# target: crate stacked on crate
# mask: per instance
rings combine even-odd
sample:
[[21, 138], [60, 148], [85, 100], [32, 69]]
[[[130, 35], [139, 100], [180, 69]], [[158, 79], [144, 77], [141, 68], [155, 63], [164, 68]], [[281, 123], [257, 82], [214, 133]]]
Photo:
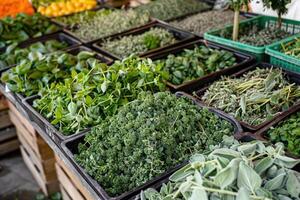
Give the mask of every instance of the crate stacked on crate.
[[62, 196], [64, 200], [91, 200], [94, 198], [92, 198], [87, 190], [80, 181], [80, 180], [77, 175], [70, 171], [62, 159], [57, 156], [56, 157], [56, 169], [59, 182], [60, 190], [62, 194]]
[[17, 137], [16, 132], [9, 118], [8, 113], [8, 107], [7, 102], [5, 97], [0, 93], [0, 156], [1, 156], [16, 150], [19, 148], [19, 143]]
[[44, 194], [48, 195], [53, 193], [59, 191], [58, 182], [55, 167], [55, 160], [54, 153], [47, 143], [43, 140], [39, 134], [32, 125], [18, 110], [13, 104], [9, 102], [9, 115], [12, 122], [15, 126], [20, 143], [20, 148], [23, 159], [26, 165], [31, 172]]

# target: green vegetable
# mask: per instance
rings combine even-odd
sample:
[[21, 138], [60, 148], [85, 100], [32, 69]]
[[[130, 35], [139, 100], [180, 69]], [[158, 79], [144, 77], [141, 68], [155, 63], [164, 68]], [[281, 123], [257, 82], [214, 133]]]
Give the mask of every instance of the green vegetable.
[[37, 42], [29, 46], [30, 47], [22, 48], [18, 47], [16, 43], [12, 44], [6, 48], [6, 50], [4, 53], [0, 54], [0, 69], [5, 67], [10, 66], [17, 64], [20, 64], [24, 59], [29, 58], [29, 59], [35, 56], [36, 55], [45, 54], [57, 51], [65, 48], [69, 45], [65, 42], [60, 42], [57, 40], [49, 40], [43, 43], [41, 42]]
[[121, 61], [117, 61], [111, 66], [101, 63], [95, 61], [89, 62], [91, 69], [78, 73], [72, 69], [72, 78], [57, 84], [52, 84], [49, 88], [42, 92], [42, 97], [34, 102], [33, 106], [65, 135], [70, 135], [99, 124], [103, 119], [116, 113], [120, 107], [131, 101], [135, 100], [139, 93], [143, 91], [148, 91], [155, 92], [166, 89], [162, 77], [164, 75], [160, 68], [153, 64], [150, 60], [142, 59], [135, 57], [130, 57]]
[[42, 35], [51, 33], [57, 31], [59, 28], [55, 25], [50, 22], [47, 18], [42, 16], [39, 14], [35, 14], [31, 16], [26, 14], [18, 14], [15, 18], [9, 17], [4, 18], [0, 20], [0, 48], [4, 47], [15, 42], [19, 43], [20, 42], [24, 41], [30, 38], [37, 37]]
[[298, 58], [300, 58], [300, 38], [296, 38], [290, 42], [286, 43], [282, 43], [281, 46], [281, 52], [285, 53], [284, 54]]
[[176, 39], [173, 34], [166, 30], [161, 28], [151, 28], [150, 30], [142, 34], [138, 35], [131, 35], [123, 37], [122, 38], [111, 41], [109, 39], [102, 44], [103, 49], [112, 53], [119, 57], [124, 58], [132, 54], [141, 54], [145, 53], [150, 50], [166, 46], [172, 44], [176, 43]]
[[275, 127], [271, 128], [267, 133], [267, 134], [272, 142], [280, 142], [284, 143], [289, 152], [290, 152], [298, 156], [300, 156], [300, 112], [298, 112], [287, 119], [281, 122]]
[[232, 53], [223, 50], [211, 49], [204, 46], [198, 46], [200, 47], [195, 46], [195, 48], [190, 50], [191, 49], [186, 49], [182, 52], [177, 55], [168, 55], [167, 59], [161, 60], [156, 61], [156, 63], [162, 65], [164, 70], [168, 72], [170, 75], [168, 80], [175, 85], [179, 85], [183, 83], [212, 73], [226, 68], [234, 66], [236, 63], [236, 59]]
[[210, 106], [212, 106], [222, 110], [234, 116], [238, 119], [251, 125], [258, 125], [273, 118], [277, 114], [286, 110], [291, 106], [299, 102], [300, 92], [300, 87], [294, 83], [289, 83], [282, 70], [277, 68], [271, 69], [258, 68], [246, 73], [241, 77], [238, 78], [224, 77], [220, 80], [212, 83], [201, 98], [204, 102]]
[[[213, 29], [217, 29], [222, 28], [227, 24], [230, 24], [233, 20], [234, 13], [230, 10], [223, 11], [217, 10], [213, 10], [215, 11], [210, 11], [189, 16], [183, 19], [177, 20], [171, 22], [171, 25], [200, 35], [204, 35], [204, 33], [209, 31]], [[244, 17], [240, 16], [241, 20], [245, 19]]]
[[261, 142], [257, 142], [241, 144], [234, 142], [231, 147], [219, 147], [207, 155], [203, 154], [196, 154], [191, 157], [190, 163], [170, 176], [168, 184], [163, 184], [159, 192], [154, 189], [150, 188], [142, 192], [140, 196], [141, 200], [206, 200], [260, 200], [296, 200], [300, 198], [300, 174], [290, 168], [299, 163], [299, 160], [284, 156], [283, 145], [279, 143], [274, 146], [266, 146]]
[[85, 138], [85, 142], [79, 145], [79, 154], [75, 156], [76, 161], [101, 185], [108, 194], [114, 197], [132, 189], [150, 180], [182, 162], [190, 155], [197, 152], [202, 152], [207, 149], [209, 145], [214, 145], [222, 140], [223, 135], [229, 135], [233, 134], [233, 126], [227, 121], [220, 118], [206, 109], [202, 109], [195, 105], [190, 100], [183, 98], [178, 98], [174, 95], [168, 92], [161, 92], [153, 95], [148, 93], [141, 94], [138, 99], [120, 108], [118, 113], [110, 118], [102, 122], [99, 126], [92, 128], [92, 131]]
[[[87, 52], [82, 52], [75, 56], [67, 53], [61, 52], [57, 52], [47, 55], [43, 55], [39, 52], [30, 52], [28, 56], [29, 58], [21, 61], [21, 63], [15, 67], [14, 67], [3, 73], [1, 77], [1, 81], [5, 83], [12, 92], [19, 93], [27, 97], [38, 93], [42, 90], [50, 87], [51, 83], [58, 82], [66, 81], [72, 79], [72, 73], [85, 72], [87, 73], [91, 68], [91, 63], [95, 62], [96, 60], [91, 53]], [[83, 55], [86, 55], [83, 59]]]
[[157, 1], [153, 1], [147, 4], [142, 5], [134, 9], [141, 13], [149, 13], [151, 17], [153, 17], [162, 20], [168, 20], [179, 17], [189, 14], [203, 11], [209, 9], [211, 6], [203, 2], [196, 0], [161, 0]]
[[[72, 32], [77, 36], [82, 39], [89, 41], [102, 38], [113, 34], [120, 33], [127, 30], [143, 25], [150, 21], [150, 18], [148, 14], [143, 12], [137, 12], [133, 10], [113, 10], [109, 15], [103, 14], [93, 16], [90, 20], [84, 20], [77, 22], [75, 27], [73, 27]], [[68, 18], [68, 16], [65, 17]]]

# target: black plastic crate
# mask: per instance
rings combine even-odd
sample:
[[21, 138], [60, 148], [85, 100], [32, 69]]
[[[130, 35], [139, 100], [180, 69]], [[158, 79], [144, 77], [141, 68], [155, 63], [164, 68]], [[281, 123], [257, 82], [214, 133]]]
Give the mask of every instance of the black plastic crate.
[[174, 37], [179, 41], [172, 44], [168, 45], [148, 51], [139, 55], [141, 57], [148, 57], [147, 55], [154, 53], [158, 53], [164, 50], [181, 45], [194, 40], [198, 38], [193, 34], [173, 27], [163, 22], [156, 20], [138, 28], [132, 29], [129, 31], [117, 34], [97, 40], [90, 43], [89, 43], [94, 49], [111, 57], [117, 59], [121, 60], [122, 58], [119, 57], [108, 51], [102, 47], [102, 43], [108, 40], [114, 41], [130, 35], [139, 35], [144, 33], [148, 31], [152, 28], [161, 28], [167, 30], [174, 35]]
[[151, 54], [147, 56], [153, 60], [155, 60], [166, 59], [170, 54], [177, 55], [181, 53], [186, 49], [194, 49], [195, 47], [204, 46], [208, 47], [212, 49], [223, 50], [233, 53], [236, 59], [237, 63], [236, 65], [224, 69], [204, 76], [196, 79], [185, 82], [179, 85], [172, 84], [172, 83], [167, 81], [166, 83], [170, 90], [174, 92], [178, 91], [182, 91], [189, 92], [198, 87], [198, 85], [205, 83], [210, 80], [217, 76], [222, 75], [228, 75], [234, 73], [247, 67], [248, 67], [255, 62], [255, 60], [253, 56], [242, 53], [230, 48], [211, 42], [209, 42], [201, 39], [186, 44], [163, 51], [156, 53]]
[[[30, 120], [36, 124], [43, 131], [48, 134], [53, 141], [57, 144], [59, 144], [64, 140], [72, 136], [66, 136], [61, 133], [44, 117], [36, 110], [33, 107], [33, 101], [41, 97], [37, 95], [35, 95], [30, 97], [25, 98], [22, 96], [20, 96], [21, 100], [21, 105], [24, 110], [28, 115]], [[93, 51], [89, 48], [84, 46], [79, 46], [68, 50], [67, 52], [75, 55], [79, 53], [81, 51]], [[105, 63], [109, 64], [113, 62], [111, 59], [104, 56], [100, 54], [96, 53], [95, 58], [104, 62]]]
[[[238, 120], [240, 124], [241, 124], [245, 131], [254, 132], [255, 132], [269, 124], [273, 121], [275, 120], [282, 114], [284, 115], [294, 109], [292, 105], [287, 111], [284, 111], [279, 114], [275, 116], [271, 119], [264, 122], [257, 126], [251, 125], [247, 123], [240, 120]], [[206, 82], [203, 82], [199, 84], [195, 87], [192, 88], [194, 89], [188, 93], [193, 93], [199, 100], [208, 88], [214, 81], [219, 81], [222, 76], [223, 75], [219, 75], [212, 78]], [[250, 71], [255, 70], [257, 67], [262, 68], [273, 68], [274, 66], [270, 64], [261, 62], [263, 63], [257, 63], [249, 67], [248, 67], [230, 75], [230, 77], [240, 77], [246, 73]], [[296, 85], [300, 85], [300, 74], [286, 70], [282, 70], [285, 74], [289, 81], [298, 84]], [[204, 105], [206, 105], [205, 103], [201, 101]]]
[[[165, 181], [167, 177], [168, 177], [173, 173], [185, 165], [187, 161], [179, 164], [176, 166], [168, 170], [161, 175], [132, 190], [125, 193], [117, 197], [110, 197], [106, 192], [101, 186], [101, 184], [96, 181], [78, 164], [75, 162], [74, 155], [78, 153], [78, 144], [84, 141], [84, 137], [90, 132], [81, 133], [81, 134], [67, 140], [62, 143], [62, 148], [68, 158], [78, 171], [78, 175], [83, 177], [94, 189], [102, 199], [109, 200], [122, 200], [133, 199], [137, 195], [143, 190], [147, 188], [152, 187], [156, 188]], [[232, 117], [220, 111], [210, 108], [208, 109], [214, 113], [221, 118], [225, 120], [230, 122], [235, 128], [233, 135], [237, 138], [240, 138], [243, 130], [238, 122]], [[179, 97], [184, 96], [190, 99], [194, 103], [200, 107], [204, 108], [203, 104], [195, 98], [183, 92], [179, 92], [175, 94]]]

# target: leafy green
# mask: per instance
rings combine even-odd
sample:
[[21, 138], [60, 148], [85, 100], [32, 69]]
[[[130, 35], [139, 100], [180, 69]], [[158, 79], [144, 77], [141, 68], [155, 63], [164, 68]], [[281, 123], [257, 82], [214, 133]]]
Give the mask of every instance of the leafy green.
[[150, 50], [172, 44], [176, 42], [176, 39], [172, 33], [167, 30], [160, 28], [151, 28], [150, 30], [142, 34], [138, 35], [131, 35], [123, 37], [122, 38], [111, 41], [109, 39], [102, 44], [102, 48], [111, 53], [119, 57], [124, 58], [132, 54], [140, 54], [145, 53]]
[[208, 48], [204, 46], [195, 46], [195, 48], [190, 50], [191, 49], [184, 49], [184, 51], [176, 55], [171, 54], [165, 59], [156, 61], [156, 63], [162, 65], [162, 68], [170, 74], [169, 81], [174, 84], [178, 85], [183, 83], [212, 73], [221, 70], [225, 69], [225, 68], [234, 66], [236, 63], [236, 59], [232, 53], [222, 50]]
[[7, 47], [5, 52], [1, 54], [0, 55], [0, 69], [3, 68], [17, 64], [20, 64], [24, 59], [29, 58], [29, 59], [33, 56], [37, 54], [45, 54], [57, 51], [65, 48], [69, 45], [65, 42], [60, 42], [57, 40], [49, 40], [45, 42], [37, 42], [25, 48], [21, 48], [17, 46], [17, 43], [12, 44]]
[[29, 52], [28, 59], [22, 60], [20, 64], [4, 72], [1, 77], [1, 81], [5, 83], [9, 89], [13, 92], [19, 93], [27, 97], [38, 93], [42, 90], [50, 87], [51, 83], [56, 82], [60, 82], [70, 80], [72, 79], [72, 74], [76, 73], [83, 72], [87, 73], [91, 67], [92, 63], [97, 61], [96, 60], [93, 53], [82, 51], [76, 56], [67, 53], [61, 52], [55, 52], [51, 54], [46, 55], [46, 54], [43, 55], [39, 52]]
[[258, 125], [272, 118], [277, 114], [286, 110], [291, 106], [299, 103], [300, 91], [300, 87], [294, 83], [289, 83], [289, 80], [285, 76], [281, 69], [275, 68], [256, 68], [256, 69], [246, 73], [241, 77], [237, 78], [231, 77], [224, 77], [220, 80], [212, 83], [201, 98], [206, 103], [210, 106], [212, 106], [222, 110], [251, 125]]
[[10, 17], [6, 17], [0, 20], [0, 48], [4, 47], [15, 42], [19, 43], [20, 42], [24, 41], [30, 38], [37, 37], [42, 35], [51, 33], [57, 31], [59, 28], [55, 25], [50, 22], [47, 18], [37, 13], [31, 16], [26, 14], [19, 14], [14, 18]]
[[281, 122], [277, 125], [269, 130], [267, 133], [268, 137], [269, 135], [272, 142], [280, 142], [284, 143], [289, 152], [290, 152], [298, 156], [300, 155], [300, 112], [297, 112], [297, 113], [291, 116], [287, 119]]
[[147, 4], [142, 5], [134, 9], [141, 13], [149, 13], [151, 17], [153, 17], [162, 20], [168, 20], [179, 17], [189, 14], [198, 12], [206, 10], [212, 7], [203, 2], [195, 0], [161, 0], [157, 1], [153, 1]]
[[233, 134], [233, 126], [227, 121], [220, 118], [215, 114], [205, 109], [200, 108], [189, 100], [185, 98], [178, 98], [174, 95], [168, 92], [160, 92], [153, 95], [148, 93], [142, 93], [137, 100], [131, 102], [119, 109], [118, 113], [92, 129], [91, 133], [87, 134], [85, 141], [78, 146], [80, 152], [75, 157], [76, 161], [102, 186], [109, 195], [116, 196], [132, 189], [146, 182], [159, 175], [185, 160], [187, 156], [197, 152], [203, 152], [210, 145], [215, 145], [222, 140], [223, 135], [229, 135]]
[[[72, 28], [72, 32], [78, 37], [82, 39], [90, 41], [108, 36], [113, 34], [120, 33], [127, 30], [143, 25], [150, 21], [150, 18], [148, 14], [143, 12], [137, 12], [133, 10], [115, 10], [108, 14], [102, 14], [93, 16], [90, 20], [77, 21], [75, 26]], [[65, 17], [68, 18], [68, 16]]]
[[292, 56], [298, 58], [300, 58], [300, 38], [298, 37], [296, 38], [291, 41], [286, 43], [282, 43], [280, 49], [280, 51], [287, 55]]
[[34, 107], [64, 134], [69, 135], [76, 133], [85, 129], [99, 124], [103, 119], [116, 113], [118, 108], [137, 98], [138, 94], [143, 91], [148, 91], [155, 92], [166, 89], [163, 80], [164, 74], [159, 67], [153, 64], [151, 60], [142, 59], [135, 57], [130, 57], [120, 61], [116, 61], [113, 65], [109, 66], [106, 64], [95, 61], [89, 62], [91, 69], [82, 71], [78, 73], [73, 69], [71, 73], [73, 77], [57, 84], [52, 84], [42, 92], [42, 97], [34, 102]]
[[[170, 176], [168, 183], [162, 185], [160, 191], [150, 188], [142, 192], [140, 196], [141, 200], [194, 200], [205, 200], [203, 199], [212, 200], [272, 200], [296, 200], [300, 198], [300, 184], [299, 173], [291, 169], [296, 164], [300, 161], [285, 156], [283, 145], [279, 143], [274, 146], [266, 146], [261, 142], [256, 142], [241, 144], [234, 140], [231, 146], [220, 145], [208, 155], [200, 154], [196, 154], [191, 157], [190, 163]], [[268, 161], [267, 166], [262, 172], [260, 163]], [[287, 163], [283, 164], [286, 160], [291, 160], [295, 163], [287, 168]], [[245, 154], [241, 149], [248, 149], [249, 153]], [[227, 153], [235, 156], [228, 157]], [[257, 173], [257, 170], [263, 173]]]

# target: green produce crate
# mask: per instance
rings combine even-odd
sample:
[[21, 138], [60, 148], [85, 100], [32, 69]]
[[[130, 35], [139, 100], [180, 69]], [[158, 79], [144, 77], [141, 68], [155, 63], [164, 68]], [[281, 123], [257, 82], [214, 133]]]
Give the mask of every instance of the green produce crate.
[[[229, 25], [222, 29], [215, 30], [208, 32], [204, 34], [204, 38], [207, 40], [218, 43], [224, 45], [232, 47], [239, 50], [247, 53], [251, 53], [253, 55], [260, 61], [268, 61], [268, 57], [265, 53], [266, 46], [257, 47], [239, 42], [231, 40], [231, 39], [222, 38], [219, 34], [221, 31], [227, 31], [232, 32], [233, 26], [234, 25]], [[276, 27], [277, 25], [277, 17], [263, 16], [259, 16], [254, 18], [253, 18], [240, 22], [240, 29], [258, 24], [259, 28], [269, 28]], [[289, 32], [293, 34], [299, 33], [300, 31], [300, 21], [289, 20], [287, 19], [283, 19], [282, 28], [282, 30], [284, 30]]]
[[300, 73], [300, 59], [297, 58], [289, 55], [287, 55], [281, 52], [281, 44], [285, 44], [291, 42], [295, 39], [298, 38], [300, 39], [300, 34], [297, 34], [297, 35], [290, 37], [284, 40], [282, 40], [274, 44], [267, 47], [266, 50], [266, 54], [270, 56], [270, 63], [272, 64], [291, 71]]

